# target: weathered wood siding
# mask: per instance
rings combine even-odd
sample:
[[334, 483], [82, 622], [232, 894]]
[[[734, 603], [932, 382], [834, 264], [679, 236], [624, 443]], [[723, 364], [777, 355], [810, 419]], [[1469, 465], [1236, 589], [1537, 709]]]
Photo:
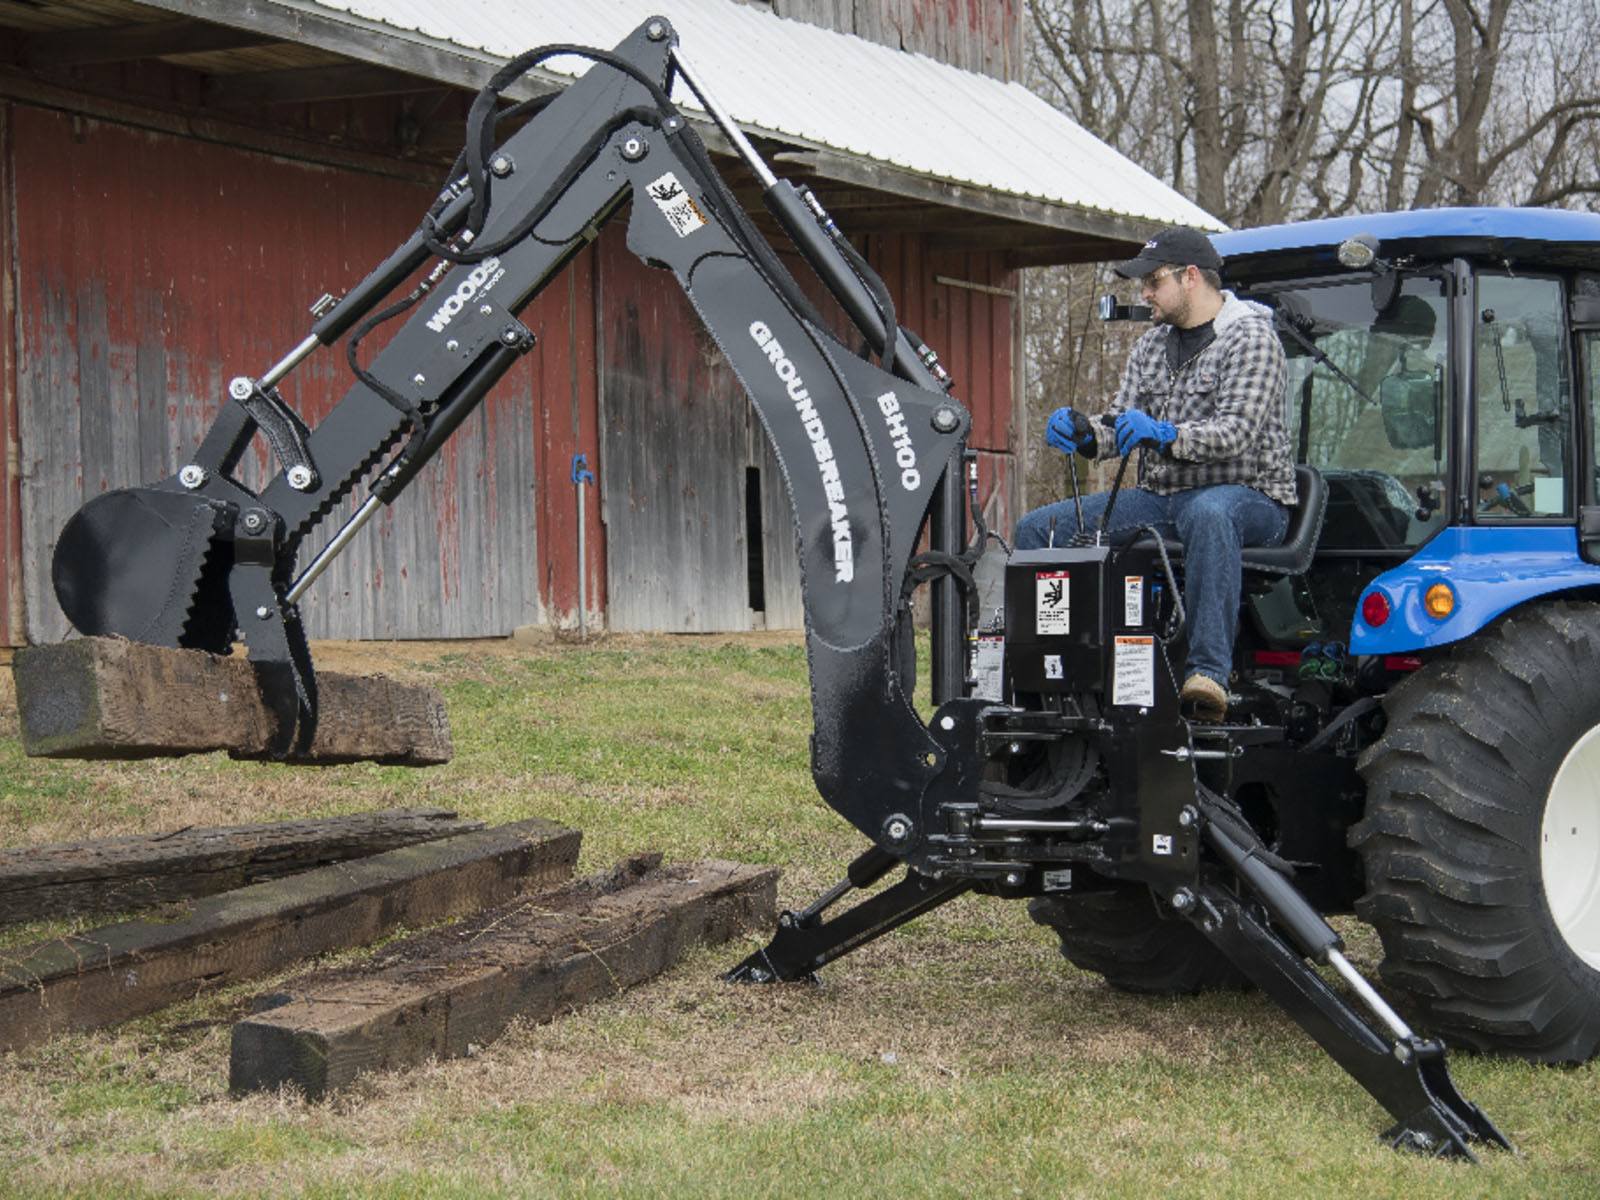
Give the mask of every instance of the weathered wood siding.
[[[347, 288], [409, 232], [433, 193], [424, 187], [21, 105], [11, 108], [9, 162], [13, 171], [18, 348], [15, 372], [20, 442], [21, 560], [29, 640], [56, 641], [67, 631], [50, 587], [49, 560], [61, 525], [88, 496], [172, 474], [197, 444], [233, 374], [261, 372], [302, 339], [310, 323], [305, 305], [323, 291]], [[566, 289], [557, 289], [527, 316], [542, 338], [537, 358], [512, 373], [407, 493], [371, 525], [309, 593], [303, 605], [313, 637], [407, 637], [499, 634], [540, 618], [535, 537], [535, 380], [566, 395], [576, 379]], [[283, 384], [285, 399], [314, 424], [350, 386], [341, 353], [322, 352]], [[270, 464], [261, 439], [241, 469], [246, 484], [259, 484]], [[579, 297], [578, 324], [592, 326], [592, 309]]]
[[778, 15], [846, 33], [895, 48], [922, 54], [967, 70], [1006, 80], [1019, 79], [1022, 73], [1022, 24], [1024, 0], [772, 0], [771, 8]]
[[[597, 253], [593, 246], [586, 248], [521, 316], [541, 339], [535, 350], [535, 474], [537, 482], [538, 572], [543, 621], [570, 629], [578, 624], [577, 492], [572, 480], [574, 455], [582, 453], [592, 474], [598, 477], [599, 455], [597, 353]], [[602, 628], [606, 610], [605, 535], [597, 486], [585, 485], [584, 511], [586, 535], [586, 601], [589, 629]]]
[[[665, 273], [644, 267], [625, 247], [620, 220], [599, 239], [602, 323], [602, 452], [610, 626], [613, 630], [730, 631], [752, 627], [797, 628], [803, 623], [792, 510], [764, 432], [737, 380], [687, 301]], [[970, 445], [980, 451], [980, 491], [988, 521], [1007, 536], [1017, 513], [1011, 446], [1014, 301], [1004, 295], [936, 282], [937, 276], [1007, 291], [1018, 284], [997, 253], [940, 254], [931, 234], [869, 237], [866, 253], [892, 290], [901, 322], [922, 334], [957, 378], [956, 394], [975, 415]], [[751, 467], [761, 470], [765, 611], [758, 619], [750, 611], [745, 481]], [[787, 260], [814, 296], [821, 288]]]
[[16, 328], [13, 218], [14, 214], [11, 139], [12, 115], [10, 104], [0, 103], [0, 645], [18, 645], [24, 638], [22, 519], [20, 484], [21, 465], [16, 392]]
[[1013, 522], [1020, 513], [1020, 471], [1013, 469], [1017, 418], [1014, 403], [1014, 379], [1022, 364], [1016, 360], [1021, 274], [1006, 267], [1002, 252], [942, 252], [937, 234], [873, 235], [867, 243], [869, 261], [880, 272], [896, 301], [900, 323], [916, 331], [935, 350], [955, 380], [954, 395], [968, 407], [974, 417], [968, 447], [979, 452], [979, 497], [989, 526], [1009, 539]]

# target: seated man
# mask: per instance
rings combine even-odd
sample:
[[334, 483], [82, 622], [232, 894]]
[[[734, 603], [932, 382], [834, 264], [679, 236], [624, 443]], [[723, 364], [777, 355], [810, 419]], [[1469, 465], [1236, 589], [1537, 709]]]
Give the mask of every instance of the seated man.
[[[1242, 546], [1281, 543], [1296, 496], [1293, 456], [1285, 422], [1286, 361], [1268, 309], [1220, 290], [1221, 259], [1203, 232], [1181, 227], [1163, 231], [1148, 242], [1138, 256], [1114, 268], [1119, 276], [1139, 279], [1155, 325], [1135, 343], [1109, 414], [1090, 420], [1068, 408], [1057, 409], [1048, 422], [1047, 442], [1068, 454], [1121, 454], [1142, 446], [1137, 486], [1122, 488], [1107, 531], [1128, 536], [1145, 524], [1183, 542], [1189, 654], [1181, 699], [1200, 719], [1219, 720], [1224, 716], [1240, 598]], [[1074, 503], [1063, 500], [1023, 515], [1015, 530], [1016, 549], [1034, 549], [1066, 543], [1078, 532]], [[1083, 498], [1084, 518], [1090, 529], [1098, 528], [1108, 493]]]

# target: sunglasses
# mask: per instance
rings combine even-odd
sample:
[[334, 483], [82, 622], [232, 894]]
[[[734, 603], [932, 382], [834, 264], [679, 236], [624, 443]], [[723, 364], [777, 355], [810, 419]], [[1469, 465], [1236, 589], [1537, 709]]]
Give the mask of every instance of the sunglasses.
[[1141, 290], [1155, 291], [1166, 278], [1180, 276], [1186, 271], [1188, 267], [1165, 267], [1141, 278], [1139, 282]]

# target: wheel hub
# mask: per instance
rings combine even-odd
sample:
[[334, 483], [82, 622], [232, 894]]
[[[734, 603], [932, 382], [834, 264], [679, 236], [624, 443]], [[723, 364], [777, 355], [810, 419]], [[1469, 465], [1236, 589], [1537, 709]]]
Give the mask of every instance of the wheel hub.
[[1600, 969], [1600, 726], [1594, 727], [1576, 741], [1558, 768], [1549, 790], [1542, 823], [1540, 853], [1541, 875], [1545, 897], [1560, 933], [1572, 950], [1592, 968]]

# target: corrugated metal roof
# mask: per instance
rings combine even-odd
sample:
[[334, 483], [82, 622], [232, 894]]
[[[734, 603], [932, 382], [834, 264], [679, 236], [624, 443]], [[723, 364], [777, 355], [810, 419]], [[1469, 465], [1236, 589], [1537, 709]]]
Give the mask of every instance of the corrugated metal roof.
[[[270, 6], [316, 12], [391, 34], [506, 59], [537, 45], [562, 42], [611, 48], [651, 16], [667, 15], [679, 31], [682, 50], [722, 105], [749, 131], [863, 158], [935, 179], [1153, 223], [1225, 228], [1222, 223], [1015, 82], [1008, 83], [933, 60], [724, 0], [550, 0], [523, 4], [494, 0], [277, 0]], [[583, 60], [564, 58], [549, 62], [552, 72], [579, 75], [588, 67]], [[689, 109], [697, 107], [681, 82], [673, 97]]]

